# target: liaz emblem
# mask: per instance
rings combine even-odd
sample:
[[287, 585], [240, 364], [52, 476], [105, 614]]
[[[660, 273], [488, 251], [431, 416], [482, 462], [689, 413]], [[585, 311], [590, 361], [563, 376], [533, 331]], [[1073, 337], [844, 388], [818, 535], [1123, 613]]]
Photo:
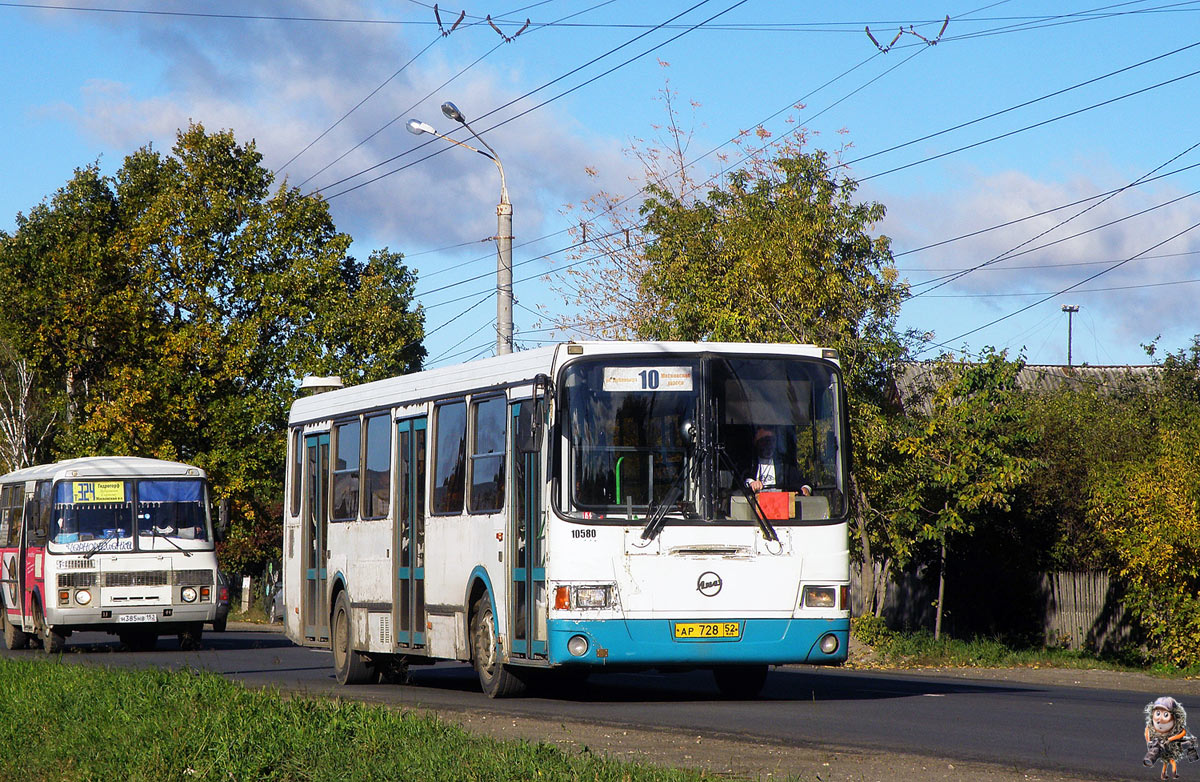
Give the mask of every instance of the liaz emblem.
[[701, 594], [707, 597], [712, 597], [717, 595], [721, 590], [723, 582], [720, 576], [714, 572], [706, 571], [699, 576], [696, 588]]

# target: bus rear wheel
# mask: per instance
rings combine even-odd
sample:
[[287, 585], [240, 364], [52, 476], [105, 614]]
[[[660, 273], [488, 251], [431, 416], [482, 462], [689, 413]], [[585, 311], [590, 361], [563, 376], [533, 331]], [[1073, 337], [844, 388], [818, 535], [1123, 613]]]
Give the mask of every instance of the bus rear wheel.
[[374, 671], [362, 654], [352, 648], [352, 637], [349, 600], [346, 592], [342, 591], [336, 600], [333, 615], [331, 638], [331, 646], [337, 682], [343, 685], [349, 685], [366, 683], [374, 677]]
[[476, 601], [472, 610], [470, 626], [470, 641], [472, 662], [480, 681], [483, 692], [490, 698], [509, 697], [522, 694], [525, 689], [525, 682], [500, 661], [499, 648], [495, 631], [495, 619], [491, 602], [488, 595], [484, 593]]
[[724, 697], [732, 699], [752, 699], [758, 697], [765, 683], [768, 671], [768, 665], [736, 665], [724, 666], [713, 669], [714, 678], [718, 689]]
[[10, 650], [26, 649], [30, 639], [29, 634], [14, 625], [10, 620], [6, 608], [0, 607], [0, 609], [3, 613], [4, 637], [5, 647]]

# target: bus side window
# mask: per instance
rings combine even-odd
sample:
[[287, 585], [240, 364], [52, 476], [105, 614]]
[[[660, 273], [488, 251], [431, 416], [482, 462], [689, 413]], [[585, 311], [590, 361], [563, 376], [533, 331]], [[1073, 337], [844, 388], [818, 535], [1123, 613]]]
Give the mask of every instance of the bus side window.
[[13, 545], [9, 542], [10, 532], [10, 523], [9, 498], [12, 486], [6, 486], [0, 487], [0, 546], [7, 547]]
[[9, 521], [7, 543], [8, 547], [17, 547], [20, 543], [21, 515], [24, 498], [23, 486], [19, 485], [11, 485], [7, 487], [9, 492], [7, 504]]
[[290, 515], [297, 518], [300, 514], [301, 498], [301, 487], [303, 447], [301, 441], [301, 430], [298, 428], [293, 430], [290, 440], [291, 466], [289, 478], [290, 484]]
[[466, 404], [462, 401], [437, 406], [435, 413], [435, 442], [432, 511], [436, 514], [457, 514], [463, 511], [466, 457]]
[[360, 433], [361, 425], [358, 419], [334, 425], [335, 460], [333, 466], [332, 495], [332, 521], [345, 521], [357, 519], [360, 487]]
[[389, 509], [391, 484], [390, 475], [391, 437], [391, 417], [387, 414], [369, 416], [365, 420], [365, 436], [362, 485], [362, 500], [363, 506], [362, 519], [381, 518], [387, 515]]
[[471, 491], [468, 503], [470, 513], [494, 512], [501, 510], [504, 504], [504, 477], [506, 429], [506, 398], [497, 396], [473, 404], [473, 419], [471, 465]]
[[49, 526], [49, 517], [51, 509], [51, 504], [49, 500], [50, 483], [44, 481], [37, 483], [37, 488], [32, 498], [25, 506], [26, 541], [28, 545], [39, 547], [45, 545]]

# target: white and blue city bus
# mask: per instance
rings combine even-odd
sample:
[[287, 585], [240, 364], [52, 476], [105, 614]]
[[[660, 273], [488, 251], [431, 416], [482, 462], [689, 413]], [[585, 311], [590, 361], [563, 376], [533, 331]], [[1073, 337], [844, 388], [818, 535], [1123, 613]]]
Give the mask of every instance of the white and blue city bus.
[[[846, 660], [849, 624], [849, 561], [847, 523], [848, 437], [844, 388], [836, 351], [803, 345], [651, 342], [572, 342], [320, 393], [296, 400], [290, 413], [284, 538], [286, 631], [299, 644], [331, 648], [339, 682], [366, 682], [391, 667], [454, 660], [472, 662], [489, 697], [515, 694], [538, 674], [585, 674], [605, 670], [707, 668], [725, 695], [750, 697], [761, 691], [769, 666], [792, 663], [834, 664]], [[774, 478], [759, 492], [762, 465]]]

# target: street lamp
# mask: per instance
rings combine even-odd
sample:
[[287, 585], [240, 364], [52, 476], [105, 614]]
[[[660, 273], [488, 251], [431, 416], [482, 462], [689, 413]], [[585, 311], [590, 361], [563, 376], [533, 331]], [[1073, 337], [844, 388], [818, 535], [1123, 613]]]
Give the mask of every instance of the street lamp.
[[500, 201], [496, 209], [498, 221], [497, 236], [497, 355], [511, 354], [513, 342], [513, 321], [512, 316], [513, 298], [512, 275], [512, 208], [508, 195], [504, 170], [500, 158], [493, 148], [470, 127], [461, 111], [452, 102], [444, 102], [441, 107], [443, 114], [448, 118], [461, 124], [486, 148], [487, 152], [439, 133], [431, 125], [411, 118], [407, 123], [407, 130], [416, 135], [429, 134], [487, 157], [494, 162], [500, 174], [501, 186]]

